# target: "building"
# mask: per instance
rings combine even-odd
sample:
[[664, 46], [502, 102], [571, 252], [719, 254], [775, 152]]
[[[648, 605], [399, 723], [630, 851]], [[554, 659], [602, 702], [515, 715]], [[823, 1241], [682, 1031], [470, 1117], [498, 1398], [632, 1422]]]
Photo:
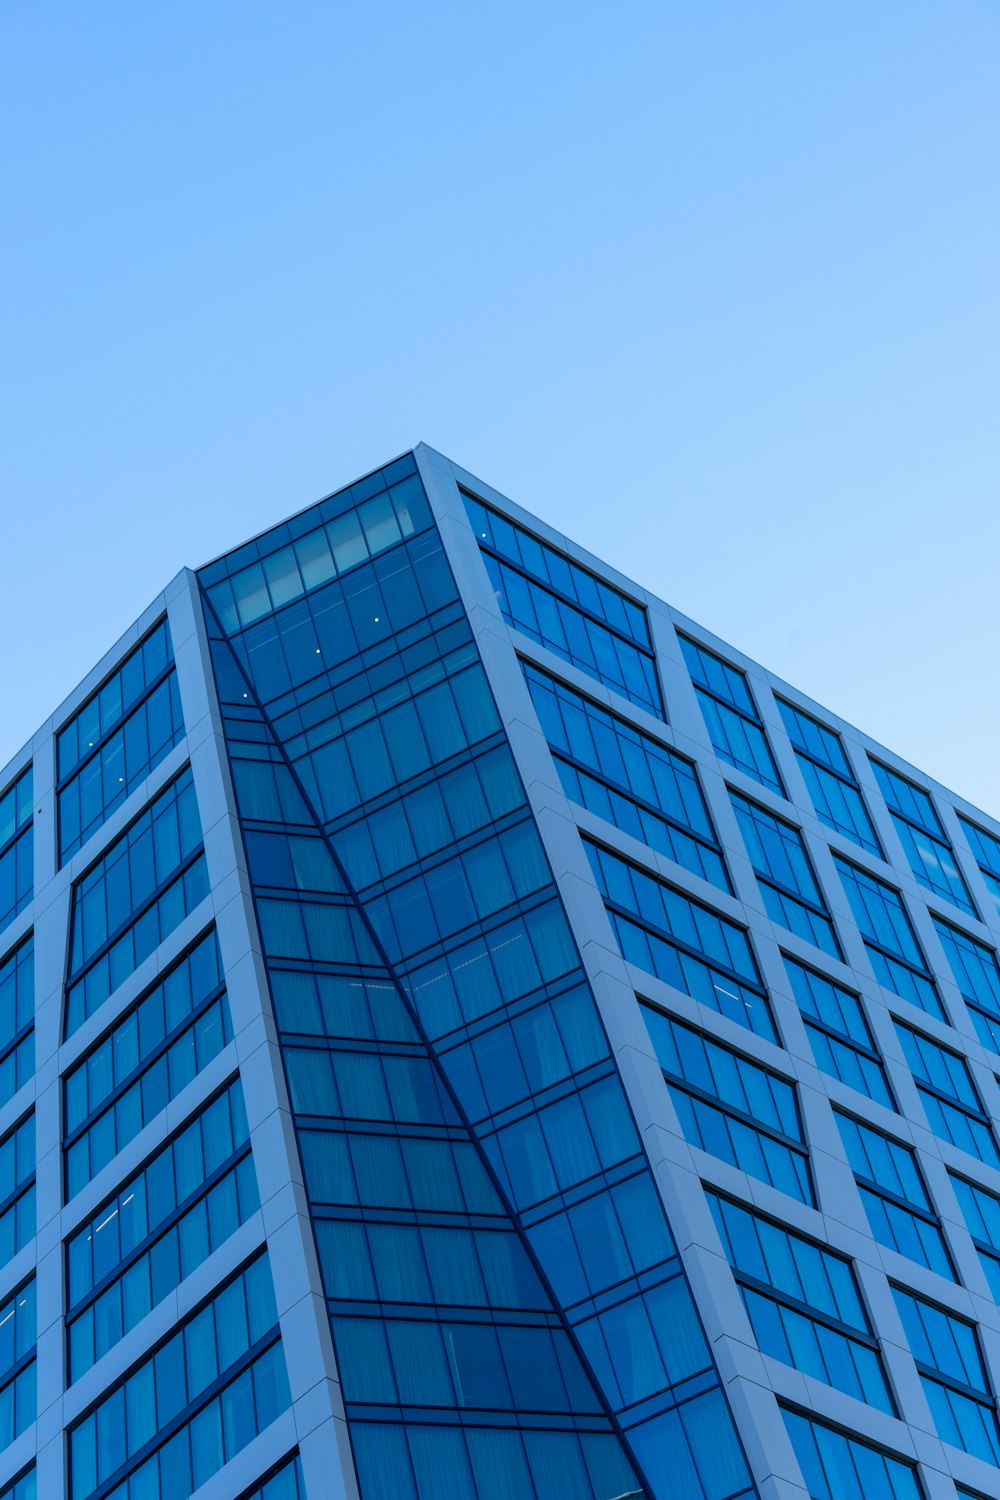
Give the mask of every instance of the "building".
[[28, 1500], [505, 1500], [950, 1500], [1000, 1496], [1000, 1153], [1000, 826], [424, 446], [197, 571], [176, 578], [0, 776], [0, 1498]]

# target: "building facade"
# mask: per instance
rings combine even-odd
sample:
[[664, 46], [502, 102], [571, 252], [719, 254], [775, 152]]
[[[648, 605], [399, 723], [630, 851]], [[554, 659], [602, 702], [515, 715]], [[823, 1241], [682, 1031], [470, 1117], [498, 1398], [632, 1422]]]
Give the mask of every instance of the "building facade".
[[1000, 1495], [1000, 965], [1000, 826], [423, 445], [198, 571], [180, 573], [0, 777], [0, 1500], [848, 1500], [983, 1500]]

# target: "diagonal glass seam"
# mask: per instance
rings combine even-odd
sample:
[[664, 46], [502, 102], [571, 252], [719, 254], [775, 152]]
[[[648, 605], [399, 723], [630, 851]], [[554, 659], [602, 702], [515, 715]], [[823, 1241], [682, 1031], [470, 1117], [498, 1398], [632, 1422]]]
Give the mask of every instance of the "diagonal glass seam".
[[[358, 914], [385, 971], [399, 997], [456, 1115], [472, 1144], [548, 1298], [553, 1311], [590, 1380], [603, 1411], [642, 1487], [636, 1494], [650, 1500], [654, 1495], [624, 1428], [590, 1362], [563, 1307], [523, 1227], [520, 1214], [516, 1212], [453, 1085], [422, 1022], [382, 944], [379, 937], [295, 768], [265, 709], [257, 697], [256, 690], [223, 630], [210, 600], [199, 585], [203, 609], [210, 613], [220, 633], [218, 644], [228, 649], [247, 688], [250, 702], [259, 714], [271, 742], [277, 749], [335, 865], [345, 891]], [[248, 875], [256, 922], [257, 918], [256, 890]], [[278, 1041], [287, 1086], [284, 1046]], [[229, 761], [228, 745], [224, 726], [221, 733]], [[309, 1219], [315, 1242], [312, 1209], [310, 1203]], [[242, 820], [237, 812], [241, 841], [243, 837]], [[270, 984], [270, 965], [265, 954], [264, 959]], [[643, 1150], [647, 1171], [652, 1172]]]

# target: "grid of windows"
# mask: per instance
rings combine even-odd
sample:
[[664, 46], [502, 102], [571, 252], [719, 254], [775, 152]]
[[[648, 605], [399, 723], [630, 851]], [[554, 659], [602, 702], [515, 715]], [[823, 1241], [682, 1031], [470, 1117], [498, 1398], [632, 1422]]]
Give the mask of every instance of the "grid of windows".
[[587, 841], [585, 847], [624, 957], [717, 1012], [772, 1041], [777, 1039], [770, 1008], [746, 931], [690, 899], [606, 849]]
[[873, 759], [872, 766], [915, 877], [920, 884], [938, 896], [943, 896], [973, 916], [977, 915], [966, 885], [960, 873], [931, 798], [925, 790]]
[[1000, 914], [1000, 838], [980, 828], [959, 813], [959, 821], [971, 849], [978, 863], [981, 875], [994, 905], [997, 914]]
[[647, 1006], [643, 1008], [644, 1018], [686, 1136], [694, 1144], [805, 1203], [814, 1205], [806, 1144], [793, 1085], [747, 1059]]
[[57, 794], [61, 862], [79, 848], [184, 736], [184, 727], [168, 625], [165, 619], [145, 638], [97, 693], [93, 694], [57, 737], [59, 787]]
[[64, 1078], [65, 1166], [67, 1193], [71, 1197], [136, 1136], [230, 1041], [231, 1028], [214, 928], [174, 965], [153, 989], [133, 1005]]
[[173, 781], [73, 887], [66, 1001], [66, 1036], [70, 1035], [154, 950], [209, 892], [193, 776], [189, 768]]
[[197, 1118], [105, 1203], [67, 1242], [67, 1324], [71, 1379], [75, 1380], [116, 1343], [255, 1212], [259, 1206], [241, 1087], [237, 1081], [204, 1108]]
[[1000, 1157], [989, 1119], [983, 1108], [966, 1063], [961, 1057], [909, 1027], [897, 1022], [897, 1030], [906, 1060], [915, 1079], [931, 1126], [936, 1134], [989, 1165], [1000, 1169]]
[[114, 1500], [185, 1500], [287, 1408], [290, 1400], [268, 1261], [265, 1254], [220, 1290], [125, 1379], [112, 1387], [70, 1433], [70, 1500], [114, 1494]]
[[973, 1324], [898, 1286], [893, 1288], [896, 1304], [938, 1432], [942, 1439], [993, 1465], [1000, 1463], [1000, 1436], [995, 1401], [988, 1380], [976, 1330]]
[[532, 699], [567, 795], [627, 833], [725, 891], [732, 889], [693, 766], [680, 756], [535, 667], [521, 663]]
[[853, 1118], [838, 1112], [838, 1121], [847, 1156], [856, 1180], [874, 1238], [891, 1249], [952, 1280], [955, 1276], [938, 1217], [932, 1205], [914, 1150]]
[[211, 583], [207, 594], [226, 634], [236, 633], [361, 566], [431, 526], [430, 512], [412, 460], [408, 458], [346, 490], [341, 492], [202, 570], [202, 582]]
[[745, 845], [764, 898], [765, 909], [772, 920], [838, 960], [842, 955], [834, 928], [799, 831], [739, 794], [731, 791], [731, 800]]
[[784, 958], [795, 998], [810, 1036], [810, 1042], [818, 1064], [824, 1071], [890, 1109], [896, 1109], [882, 1060], [871, 1033], [860, 998], [800, 963], [786, 954]]
[[896, 1412], [873, 1331], [849, 1261], [721, 1196], [709, 1192], [709, 1202], [728, 1260], [734, 1271], [760, 1351], [891, 1415]]
[[744, 673], [688, 638], [680, 635], [680, 645], [697, 694], [715, 752], [724, 761], [780, 795], [784, 790]]
[[32, 826], [33, 777], [31, 765], [0, 795], [0, 930], [7, 926], [32, 900], [34, 871]]
[[30, 1078], [34, 1070], [34, 950], [33, 941], [30, 935], [10, 954], [0, 960], [0, 1105], [6, 1103]]
[[860, 931], [877, 979], [884, 987], [941, 1020], [946, 1019], [932, 978], [898, 891], [854, 865], [834, 856], [854, 917]]
[[881, 857], [881, 850], [862, 796], [839, 735], [803, 711], [779, 697], [777, 702], [817, 815], [826, 826], [849, 838], [871, 854]]
[[573, 665], [656, 716], [665, 718], [644, 609], [619, 591], [466, 494], [465, 501], [470, 522], [480, 543], [487, 572], [506, 621]]

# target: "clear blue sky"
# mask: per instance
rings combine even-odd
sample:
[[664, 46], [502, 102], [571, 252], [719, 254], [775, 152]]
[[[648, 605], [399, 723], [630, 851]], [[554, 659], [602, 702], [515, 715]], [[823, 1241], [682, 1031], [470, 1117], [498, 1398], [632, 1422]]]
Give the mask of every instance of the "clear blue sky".
[[986, 0], [672, 0], [343, 4], [330, 0], [0, 0], [0, 641], [1, 765], [183, 563], [195, 565], [423, 438], [973, 800], [1000, 813], [996, 608], [1000, 545], [1000, 5]]

